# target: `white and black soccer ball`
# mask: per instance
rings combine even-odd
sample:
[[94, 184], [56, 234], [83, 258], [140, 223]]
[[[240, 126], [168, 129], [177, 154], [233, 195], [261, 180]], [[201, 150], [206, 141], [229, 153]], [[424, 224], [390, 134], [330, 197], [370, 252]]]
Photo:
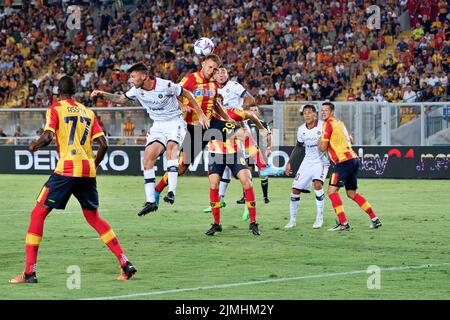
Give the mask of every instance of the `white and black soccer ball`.
[[214, 45], [213, 41], [210, 38], [204, 37], [197, 39], [194, 45], [194, 50], [196, 54], [203, 57], [208, 55], [212, 53], [214, 50]]

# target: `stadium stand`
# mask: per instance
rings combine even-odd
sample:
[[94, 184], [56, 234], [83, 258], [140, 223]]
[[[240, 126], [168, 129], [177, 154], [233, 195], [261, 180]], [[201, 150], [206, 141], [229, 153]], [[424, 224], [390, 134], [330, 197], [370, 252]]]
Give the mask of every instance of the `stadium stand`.
[[[127, 68], [137, 61], [143, 61], [152, 66], [155, 74], [178, 82], [184, 74], [197, 70], [200, 60], [193, 54], [192, 45], [199, 36], [209, 36], [216, 44], [215, 53], [221, 55], [233, 78], [251, 89], [259, 104], [270, 104], [274, 101], [341, 100], [403, 101], [408, 83], [416, 96], [409, 96], [409, 101], [423, 101], [438, 97], [443, 100], [448, 93], [449, 43], [448, 1], [423, 1], [383, 1], [381, 13], [381, 30], [369, 30], [366, 23], [369, 13], [365, 10], [370, 4], [366, 1], [331, 1], [326, 3], [310, 0], [300, 1], [227, 1], [215, 3], [182, 1], [157, 2], [135, 1], [132, 5], [121, 7], [102, 5], [98, 0], [82, 6], [80, 30], [67, 28], [67, 3], [40, 8], [26, 5], [17, 9], [2, 8], [0, 14], [0, 52], [0, 106], [21, 108], [44, 108], [51, 104], [57, 91], [56, 80], [63, 74], [73, 74], [80, 84], [76, 98], [87, 106], [104, 107], [113, 106], [101, 98], [91, 101], [88, 94], [95, 88], [106, 91], [123, 92], [127, 89]], [[408, 9], [413, 29], [402, 32], [398, 18]]]

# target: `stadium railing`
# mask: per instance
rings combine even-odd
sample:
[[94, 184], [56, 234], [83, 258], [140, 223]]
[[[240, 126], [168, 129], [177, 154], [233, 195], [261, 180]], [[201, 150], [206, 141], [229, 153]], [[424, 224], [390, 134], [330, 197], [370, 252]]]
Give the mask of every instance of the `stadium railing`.
[[[450, 107], [450, 102], [391, 103], [365, 102], [333, 102], [336, 107], [335, 116], [343, 121], [354, 140], [355, 145], [407, 145], [422, 146], [450, 144], [450, 131], [449, 127]], [[325, 101], [274, 101], [273, 110], [274, 145], [294, 145], [296, 141], [296, 130], [304, 121], [300, 113], [301, 107], [306, 104], [312, 104], [318, 107]]]
[[[343, 121], [354, 140], [354, 145], [405, 145], [410, 146], [450, 145], [450, 102], [392, 103], [362, 102], [332, 102], [336, 105], [335, 115]], [[145, 144], [145, 133], [150, 128], [152, 123], [144, 109], [140, 107], [111, 107], [107, 108], [92, 108], [102, 123], [110, 144], [115, 145], [140, 145]], [[286, 146], [295, 145], [297, 127], [304, 123], [299, 109], [306, 104], [312, 104], [319, 108], [323, 101], [275, 101], [273, 105], [266, 105], [260, 106], [261, 114], [264, 119], [272, 128], [274, 146]], [[0, 137], [0, 144], [26, 144], [37, 137], [37, 130], [44, 127], [45, 123], [46, 108], [38, 109], [0, 109], [0, 127], [6, 133], [8, 137]], [[124, 123], [129, 116], [135, 125], [134, 136], [124, 136]], [[16, 129], [20, 126], [21, 135], [15, 136]]]

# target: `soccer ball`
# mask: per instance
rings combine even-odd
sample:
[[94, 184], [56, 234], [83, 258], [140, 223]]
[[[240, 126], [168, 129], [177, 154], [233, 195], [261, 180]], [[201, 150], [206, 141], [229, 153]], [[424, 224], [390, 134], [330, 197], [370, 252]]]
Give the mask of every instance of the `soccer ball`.
[[214, 44], [212, 40], [208, 38], [204, 37], [200, 38], [194, 43], [194, 50], [197, 55], [202, 56], [206, 56], [212, 53], [214, 49]]

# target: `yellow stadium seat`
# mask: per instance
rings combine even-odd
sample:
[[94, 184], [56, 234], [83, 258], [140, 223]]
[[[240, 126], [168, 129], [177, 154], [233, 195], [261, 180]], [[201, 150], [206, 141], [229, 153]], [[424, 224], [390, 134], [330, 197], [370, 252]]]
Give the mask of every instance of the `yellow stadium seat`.
[[388, 45], [393, 43], [393, 37], [390, 35], [386, 35], [384, 36], [386, 44]]

